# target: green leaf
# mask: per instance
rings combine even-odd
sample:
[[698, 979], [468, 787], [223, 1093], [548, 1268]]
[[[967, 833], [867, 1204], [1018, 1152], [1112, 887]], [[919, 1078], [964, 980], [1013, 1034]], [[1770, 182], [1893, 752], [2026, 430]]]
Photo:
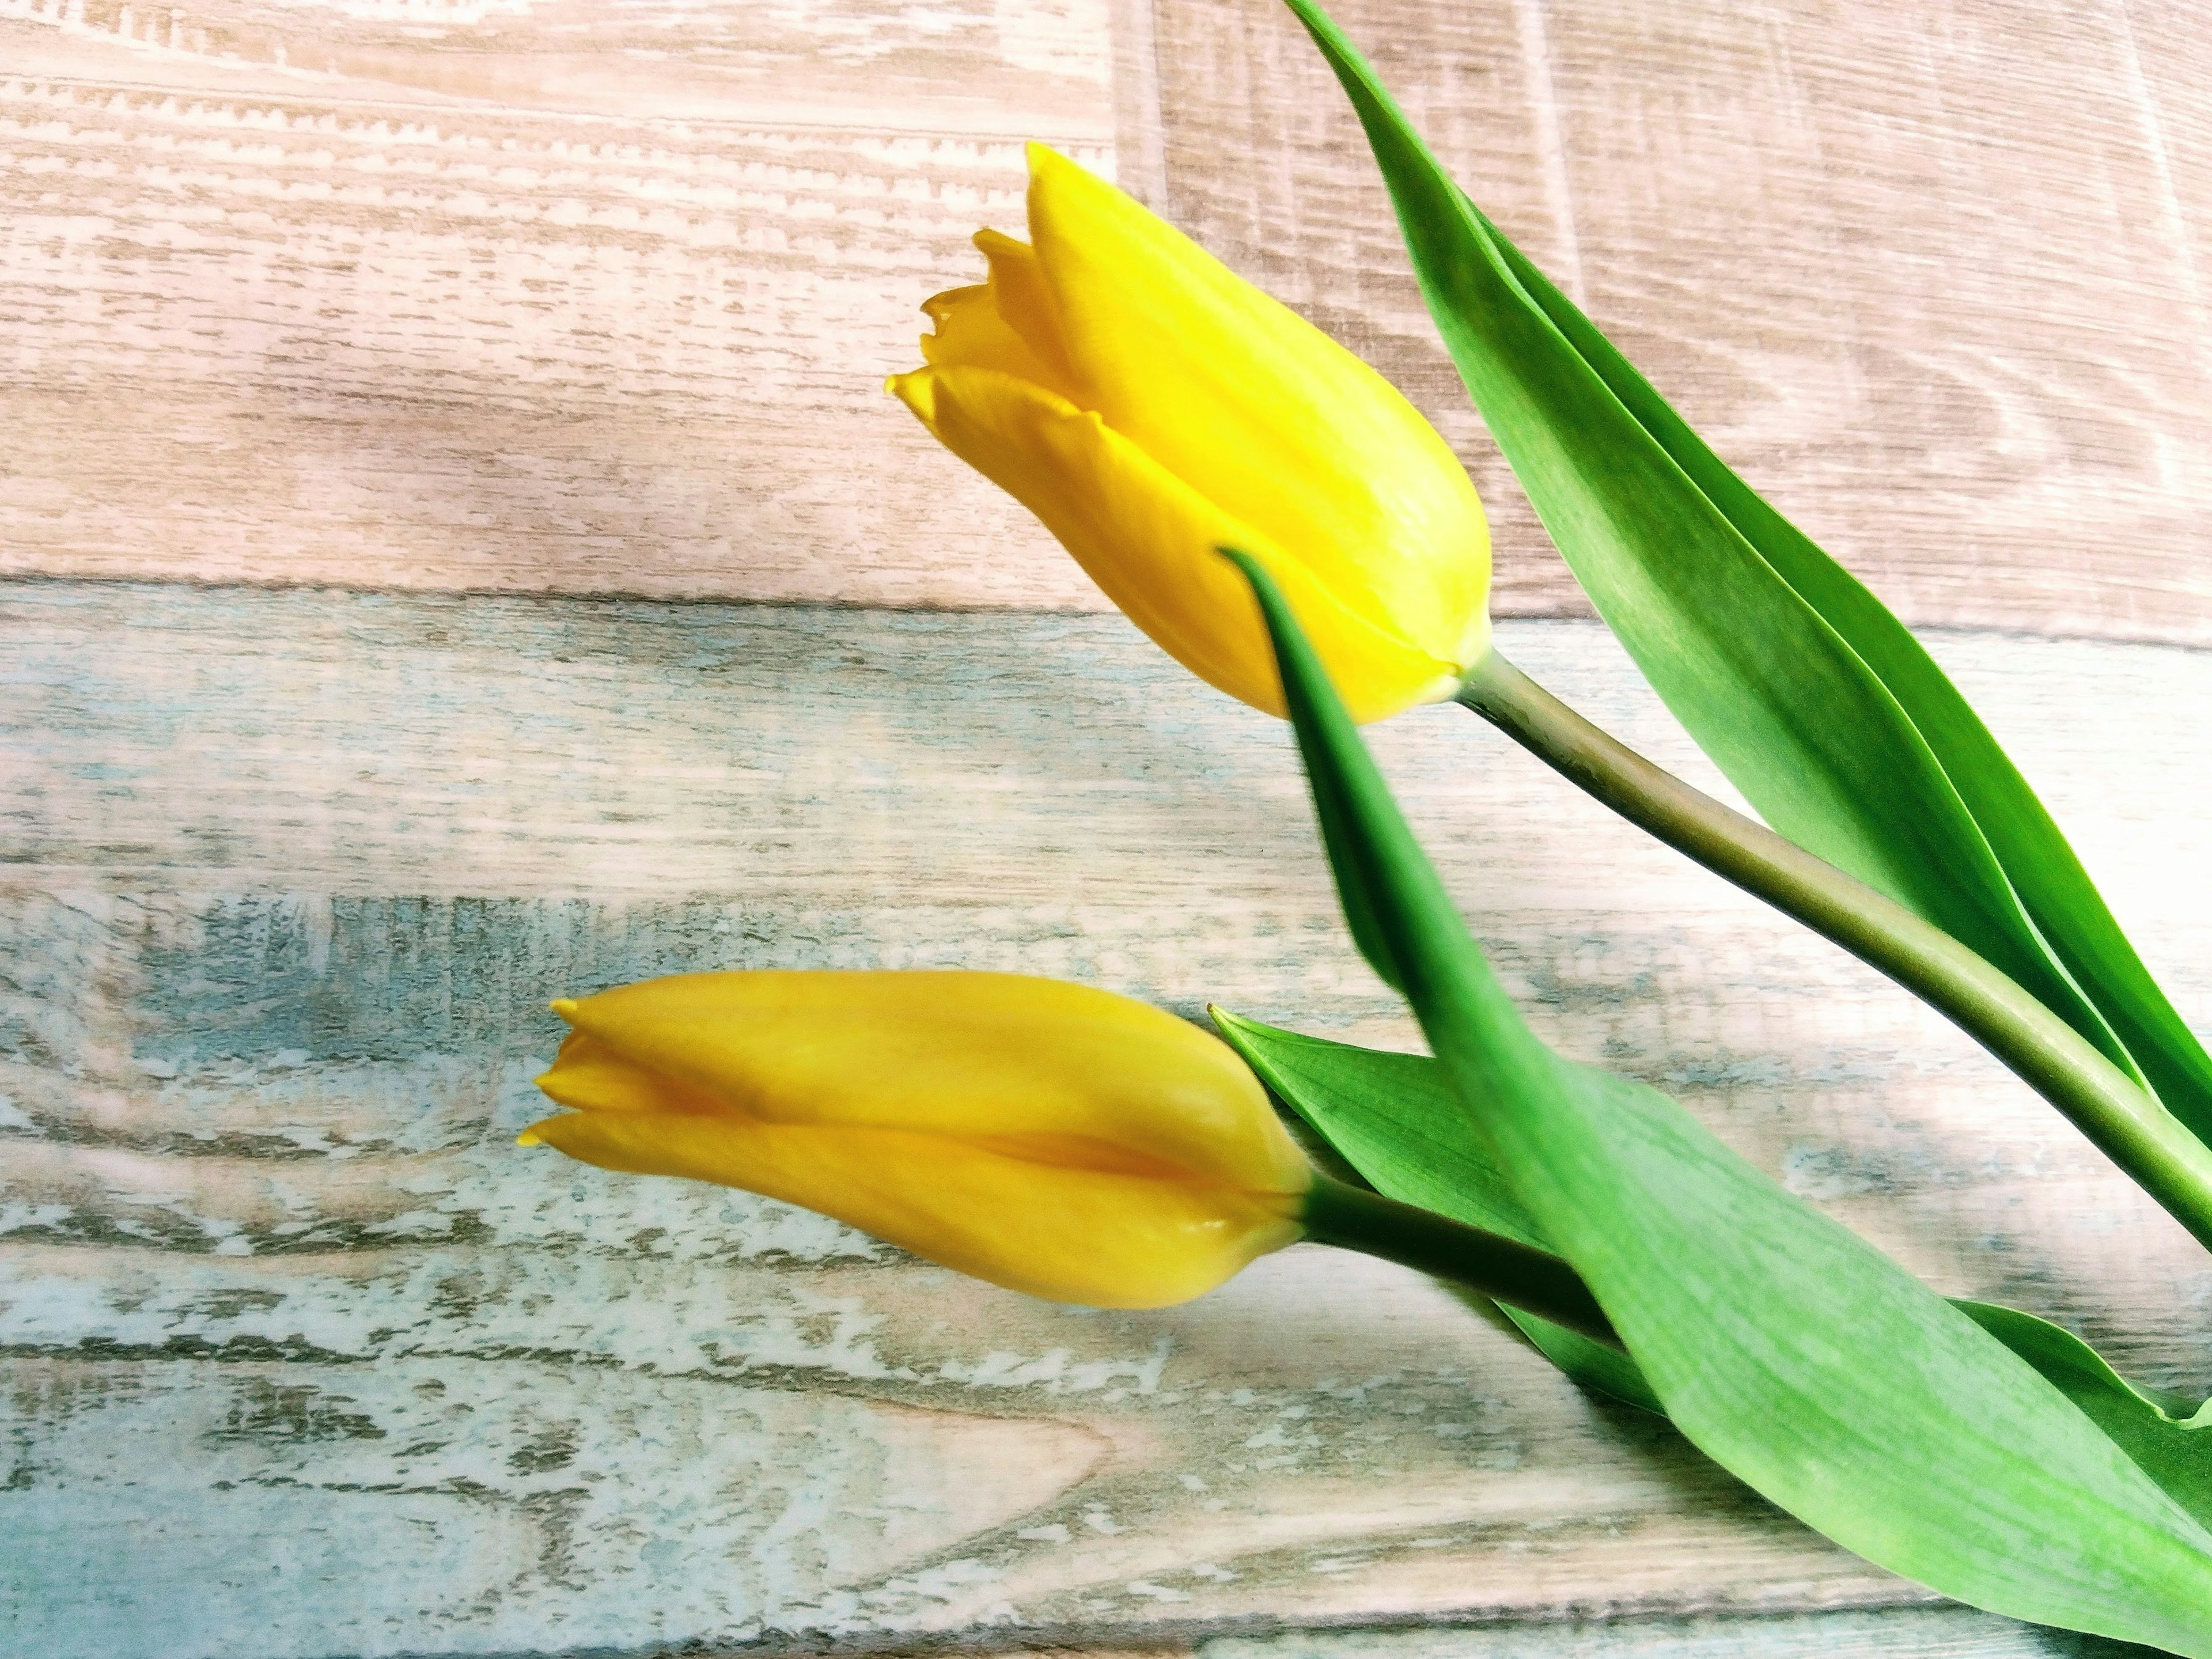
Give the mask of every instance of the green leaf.
[[1329, 854], [1340, 886], [1359, 895], [1453, 1091], [1516, 1200], [1592, 1291], [1670, 1419], [1705, 1453], [1783, 1508], [1874, 1562], [1988, 1610], [2212, 1658], [2212, 1538], [2059, 1391], [1989, 1334], [1845, 1229], [1787, 1194], [1730, 1152], [1674, 1103], [1645, 1085], [1554, 1056], [1520, 1020], [1419, 848], [1279, 593], [1255, 562], [1238, 554], [1274, 641], [1287, 703], [1308, 771], [1340, 813]]
[[[1386, 1195], [1547, 1252], [1553, 1250], [1485, 1152], [1437, 1063], [1428, 1057], [1370, 1050], [1270, 1027], [1215, 1006], [1210, 1012], [1223, 1036], [1276, 1095], [1359, 1176]], [[1560, 1370], [1579, 1383], [1650, 1412], [1664, 1411], [1631, 1358], [1590, 1338], [1501, 1303], [1499, 1308]]]
[[[1436, 1061], [1423, 1056], [1372, 1050], [1274, 1028], [1217, 1008], [1212, 1012], [1224, 1037], [1321, 1139], [1379, 1191], [1545, 1251], [1553, 1250], [1491, 1159]], [[2212, 1407], [2153, 1394], [2127, 1382], [2081, 1340], [2041, 1318], [1995, 1304], [1954, 1298], [1952, 1303], [2053, 1383], [2147, 1474], [2203, 1524], [2212, 1525]], [[1509, 1308], [1504, 1310], [1561, 1370], [1578, 1382], [1650, 1411], [1664, 1411], [1633, 1361], [1600, 1343]]]
[[2190, 1410], [2184, 1402], [2154, 1395], [2125, 1381], [2088, 1344], [2059, 1327], [2018, 1310], [1960, 1299], [1954, 1304], [2051, 1382], [2160, 1486], [2205, 1526], [2212, 1527], [2212, 1400]]
[[1972, 709], [1906, 629], [1865, 589], [1725, 467], [1589, 321], [1479, 211], [1442, 170], [1356, 51], [1311, 0], [1289, 0], [1349, 93], [1382, 169], [1431, 313], [1479, 409], [1547, 529], [1604, 618], [1686, 728], [1774, 828], [1942, 927], [2014, 978], [2131, 1074], [2144, 1079], [2200, 1139], [2212, 1142], [2212, 1060], [2151, 978], [2047, 812]]
[[[2038, 932], [2098, 1008], [2161, 1100], [2203, 1140], [2212, 1142], [2212, 1059], [2146, 969], [2052, 817], [1981, 720], [1914, 635], [1872, 592], [1749, 487], [1704, 443], [1596, 327], [1486, 220], [1482, 221], [1520, 283], [1641, 425], [1762, 556], [1771, 568], [1836, 631], [1900, 706], [1959, 794]], [[1784, 831], [1835, 863], [1817, 825], [1798, 825]]]
[[1513, 1194], [1502, 1170], [1487, 1153], [1437, 1062], [1429, 1056], [1373, 1050], [1272, 1027], [1215, 1006], [1210, 1011], [1218, 1028], [1263, 1082], [1359, 1175], [1383, 1194], [1538, 1249], [1555, 1249]]

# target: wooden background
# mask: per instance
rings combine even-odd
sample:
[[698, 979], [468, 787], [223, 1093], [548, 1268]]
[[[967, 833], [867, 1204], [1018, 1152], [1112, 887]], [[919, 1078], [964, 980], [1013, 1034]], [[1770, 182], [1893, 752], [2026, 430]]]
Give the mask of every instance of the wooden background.
[[[2113, 1655], [2118, 1650], [1946, 1607], [1836, 1551], [1713, 1472], [1656, 1421], [1593, 1402], [1427, 1280], [1300, 1246], [1189, 1307], [1140, 1316], [1055, 1309], [957, 1279], [824, 1221], [739, 1194], [609, 1176], [511, 1146], [557, 1035], [546, 998], [684, 968], [961, 963], [1078, 977], [1198, 1015], [1207, 999], [1309, 1029], [1410, 1044], [1412, 1030], [1342, 936], [1284, 730], [1184, 678], [1121, 621], [1031, 524], [933, 446], [879, 389], [913, 355], [922, 296], [975, 276], [974, 227], [1020, 228], [1020, 140], [1040, 137], [1121, 180], [1391, 372], [1461, 449], [1493, 510], [1507, 648], [1571, 701], [1680, 770], [1711, 775], [1577, 603], [1436, 347], [1334, 85], [1273, 0], [0, 0], [0, 1652], [122, 1659], [1029, 1647], [1265, 1659]], [[1850, 6], [1813, 0], [1346, 0], [1340, 11], [1470, 188], [1734, 460], [1928, 635], [2048, 799], [2188, 1016], [2212, 1024], [2212, 46], [2182, 0]], [[1547, 1036], [1673, 1090], [1747, 1153], [1936, 1281], [2062, 1318], [2150, 1382], [2212, 1389], [2212, 1266], [2046, 1108], [1902, 993], [1630, 832], [1455, 709], [1393, 721], [1375, 742], [1474, 923]]]

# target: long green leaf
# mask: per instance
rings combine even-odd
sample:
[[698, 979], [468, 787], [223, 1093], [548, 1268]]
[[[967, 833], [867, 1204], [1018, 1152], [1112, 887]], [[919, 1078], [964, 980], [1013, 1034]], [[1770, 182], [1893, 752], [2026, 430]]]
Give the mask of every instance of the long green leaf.
[[1987, 1333], [1854, 1235], [1759, 1176], [1656, 1090], [1553, 1055], [1520, 1020], [1416, 843], [1280, 594], [1255, 562], [1239, 556], [1273, 635], [1289, 708], [1309, 774], [1336, 805], [1329, 854], [1340, 887], [1358, 895], [1463, 1110], [1526, 1213], [1593, 1291], [1668, 1416], [1692, 1443], [1759, 1492], [1850, 1549], [1949, 1595], [2003, 1613], [2212, 1658], [2212, 1538], [2053, 1386]]
[[[1912, 634], [1871, 592], [1761, 497], [1715, 454], [1583, 313], [1485, 218], [1482, 222], [1522, 286], [1656, 443], [1763, 556], [1770, 567], [1835, 630], [1898, 702], [1941, 765], [2041, 935], [2100, 1011], [2162, 1100], [2202, 1139], [2212, 1141], [2212, 1058], [2153, 979], [2049, 812], [1973, 709]], [[1832, 860], [1817, 824], [1785, 831]]]
[[[1488, 1157], [1437, 1063], [1428, 1057], [1366, 1049], [1271, 1027], [1214, 1006], [1210, 1012], [1222, 1034], [1263, 1080], [1352, 1170], [1386, 1195], [1547, 1252], [1555, 1249], [1511, 1193], [1503, 1173]], [[1632, 1360], [1614, 1348], [1502, 1303], [1500, 1309], [1559, 1369], [1577, 1382], [1643, 1409], [1663, 1414], [1663, 1408]]]
[[[1358, 1173], [1386, 1195], [1441, 1212], [1544, 1251], [1555, 1249], [1513, 1194], [1433, 1059], [1364, 1048], [1281, 1030], [1216, 1008], [1212, 1014], [1224, 1036], [1278, 1096]], [[2212, 1525], [2212, 1401], [2199, 1407], [2136, 1388], [2078, 1337], [2035, 1316], [1994, 1304], [1955, 1298], [1952, 1303], [2053, 1383], [2142, 1469], [2202, 1523]], [[1632, 1360], [1600, 1343], [1508, 1308], [1504, 1310], [1564, 1372], [1582, 1384], [1653, 1411], [1664, 1410]]]
[[1601, 614], [1676, 716], [1773, 827], [1939, 925], [2009, 975], [2155, 1092], [2202, 1139], [2212, 1141], [2212, 1060], [2149, 975], [2047, 812], [1968, 705], [1900, 622], [1722, 464], [1595, 326], [1479, 212], [1438, 166], [1357, 52], [1311, 0], [1291, 0], [1353, 101], [1384, 173], [1431, 312], [1479, 408], [1540, 517]]
[[2052, 1323], [2014, 1309], [1963, 1299], [1955, 1304], [2060, 1389], [2144, 1471], [2203, 1525], [2212, 1528], [2212, 1401], [2192, 1410], [2175, 1408], [2183, 1402], [2162, 1400], [2123, 1379], [2087, 1343]]

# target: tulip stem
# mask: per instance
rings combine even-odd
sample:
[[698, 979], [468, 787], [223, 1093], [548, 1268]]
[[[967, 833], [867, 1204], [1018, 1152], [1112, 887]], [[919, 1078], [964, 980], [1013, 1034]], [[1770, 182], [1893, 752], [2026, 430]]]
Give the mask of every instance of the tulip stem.
[[1468, 1286], [1492, 1298], [1616, 1348], [1621, 1341], [1584, 1282], [1563, 1259], [1544, 1251], [1318, 1173], [1308, 1194], [1303, 1220], [1310, 1241], [1359, 1251]]
[[1576, 713], [1493, 650], [1464, 682], [1458, 700], [1606, 805], [1709, 869], [1807, 925], [1938, 1008], [2057, 1108], [2209, 1249], [2212, 1247], [2212, 1153], [2154, 1098], [2036, 998], [1976, 952], [1902, 905], [1649, 762]]

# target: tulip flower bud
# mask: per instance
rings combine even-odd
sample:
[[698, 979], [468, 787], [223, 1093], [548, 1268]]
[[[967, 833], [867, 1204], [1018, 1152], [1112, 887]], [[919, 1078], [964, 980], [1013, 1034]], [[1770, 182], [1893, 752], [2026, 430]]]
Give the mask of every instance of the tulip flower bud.
[[553, 1006], [574, 1028], [538, 1086], [569, 1112], [538, 1121], [522, 1138], [607, 1169], [690, 1177], [744, 1188], [818, 1211], [959, 1271], [1051, 1300], [1125, 1309], [1167, 1305], [1203, 1294], [1261, 1255], [1295, 1241], [1314, 1172], [1245, 1065], [1222, 1042], [1165, 1012], [1114, 994], [1048, 980], [974, 972], [761, 972], [696, 974], [646, 981]]
[[1247, 583], [1214, 550], [1231, 544], [1256, 557], [1284, 592], [1354, 718], [1365, 721], [1450, 695], [1488, 648], [1489, 538], [1474, 485], [1440, 436], [1379, 374], [1117, 190], [1041, 146], [1030, 146], [1029, 245], [987, 229], [975, 238], [989, 264], [988, 283], [939, 294], [924, 305], [937, 330], [921, 342], [926, 366], [887, 383], [937, 438], [1033, 511], [1128, 617], [1186, 666], [1220, 689], [1273, 714], [1285, 712], [1273, 658]]

